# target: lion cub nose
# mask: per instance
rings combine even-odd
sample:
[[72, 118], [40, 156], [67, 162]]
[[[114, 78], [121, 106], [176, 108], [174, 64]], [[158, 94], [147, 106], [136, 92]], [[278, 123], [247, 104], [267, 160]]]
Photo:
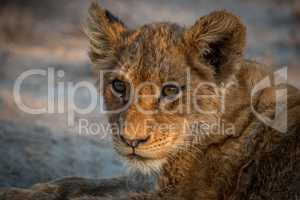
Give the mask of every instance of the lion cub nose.
[[133, 148], [137, 148], [138, 146], [147, 142], [148, 141], [150, 137], [148, 137], [144, 139], [128, 139], [125, 137], [121, 135], [120, 137], [123, 142], [129, 146]]

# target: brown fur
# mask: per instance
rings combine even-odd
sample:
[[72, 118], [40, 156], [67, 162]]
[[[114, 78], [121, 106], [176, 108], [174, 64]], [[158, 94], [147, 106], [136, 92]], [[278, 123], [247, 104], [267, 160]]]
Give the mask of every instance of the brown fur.
[[[157, 113], [147, 115], [139, 111], [136, 104], [131, 104], [125, 111], [108, 116], [111, 123], [127, 122], [122, 136], [131, 140], [148, 140], [135, 150], [143, 159], [131, 159], [126, 156], [133, 150], [122, 141], [119, 134], [115, 133], [113, 135], [115, 149], [132, 167], [147, 173], [159, 173], [159, 179], [155, 190], [144, 193], [127, 193], [125, 178], [108, 181], [90, 181], [82, 179], [68, 179], [50, 184], [54, 187], [49, 193], [58, 195], [60, 199], [75, 197], [80, 200], [120, 199], [115, 192], [122, 189], [127, 195], [123, 199], [179, 199], [194, 200], [203, 199], [207, 200], [224, 199], [296, 199], [300, 189], [300, 159], [299, 134], [300, 96], [296, 89], [288, 87], [288, 131], [284, 134], [270, 128], [255, 117], [250, 108], [250, 93], [255, 84], [270, 74], [264, 65], [243, 59], [246, 37], [246, 29], [238, 17], [225, 11], [218, 11], [200, 18], [191, 28], [183, 28], [173, 23], [158, 23], [143, 26], [135, 30], [128, 30], [123, 23], [93, 2], [86, 31], [91, 45], [90, 57], [96, 66], [96, 71], [100, 69], [118, 69], [122, 74], [108, 74], [105, 78], [103, 91], [107, 108], [117, 109], [126, 103], [126, 97], [116, 97], [112, 91], [111, 82], [115, 77], [130, 82], [134, 88], [144, 82], [151, 81], [161, 88], [166, 81], [174, 81], [185, 84], [185, 69], [191, 69], [191, 82], [182, 95], [180, 103], [183, 109], [174, 113], [166, 113], [160, 112], [161, 101], [153, 96], [149, 98], [144, 97], [155, 93], [156, 89], [149, 85], [140, 90], [139, 106], [148, 111], [158, 110]], [[192, 123], [196, 121], [203, 121], [208, 124], [212, 124], [221, 118], [225, 124], [233, 124], [236, 130], [230, 134], [210, 133], [200, 135], [197, 131], [185, 133], [181, 126], [176, 126], [175, 130], [165, 132], [157, 129], [146, 130], [143, 123], [148, 119], [158, 124], [182, 124], [183, 120]], [[188, 108], [188, 96], [198, 84], [209, 81], [221, 87], [221, 84], [234, 83], [226, 92], [225, 112], [220, 112], [221, 102], [218, 96], [197, 99], [197, 105], [206, 110], [218, 110], [214, 113], [204, 114], [196, 112], [194, 107]], [[269, 116], [274, 116], [274, 101], [275, 86], [261, 91], [252, 102], [256, 110]], [[198, 93], [202, 95], [212, 95], [216, 93], [212, 88], [205, 86]], [[164, 105], [170, 109], [180, 104], [176, 101]], [[19, 197], [9, 196], [5, 199], [15, 200]], [[106, 197], [95, 197], [104, 194], [114, 196]], [[44, 185], [40, 192], [50, 187]], [[129, 127], [135, 127], [135, 133]]]

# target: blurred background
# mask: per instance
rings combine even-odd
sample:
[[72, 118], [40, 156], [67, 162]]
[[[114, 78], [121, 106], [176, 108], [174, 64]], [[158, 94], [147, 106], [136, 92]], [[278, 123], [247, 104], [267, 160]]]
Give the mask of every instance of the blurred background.
[[[82, 32], [81, 28], [84, 23], [90, 1], [86, 0], [63, 0], [59, 1], [49, 0], [0, 0], [0, 146], [0, 187], [7, 186], [17, 186], [26, 187], [38, 182], [44, 182], [64, 176], [80, 176], [96, 178], [116, 176], [125, 172], [125, 170], [111, 148], [109, 138], [104, 138], [98, 135], [85, 135], [79, 134], [77, 129], [68, 127], [65, 114], [47, 114], [33, 115], [22, 112], [15, 104], [12, 91], [15, 79], [23, 72], [30, 69], [46, 69], [50, 67], [66, 72], [63, 82], [72, 81], [87, 81], [94, 83], [92, 75], [92, 66], [87, 56], [87, 41]], [[192, 25], [197, 18], [214, 10], [226, 9], [233, 12], [241, 17], [248, 28], [248, 47], [246, 53], [247, 57], [277, 68], [289, 66], [289, 82], [300, 89], [300, 65], [299, 61], [300, 53], [300, 0], [294, 0], [175, 0], [171, 1], [165, 0], [99, 0], [100, 4], [122, 19], [131, 28], [147, 23], [161, 21], [171, 21], [187, 26]], [[47, 79], [35, 77], [26, 79], [21, 89], [23, 102], [32, 107], [39, 108], [47, 105]], [[85, 90], [77, 92], [76, 103], [84, 106], [90, 99]], [[106, 123], [105, 118], [99, 111], [83, 117], [96, 122]], [[75, 116], [79, 118], [83, 116]]]

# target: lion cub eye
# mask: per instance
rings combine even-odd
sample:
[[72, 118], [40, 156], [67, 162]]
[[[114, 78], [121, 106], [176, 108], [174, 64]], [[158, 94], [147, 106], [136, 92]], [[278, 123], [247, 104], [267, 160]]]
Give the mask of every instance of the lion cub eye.
[[171, 84], [172, 83], [168, 84], [167, 83], [164, 87], [163, 85], [162, 92], [162, 97], [172, 98], [172, 99], [176, 98], [180, 95], [181, 91], [181, 87], [175, 84]]
[[116, 79], [112, 81], [112, 87], [114, 91], [121, 95], [124, 95], [126, 92], [126, 83], [123, 81]]

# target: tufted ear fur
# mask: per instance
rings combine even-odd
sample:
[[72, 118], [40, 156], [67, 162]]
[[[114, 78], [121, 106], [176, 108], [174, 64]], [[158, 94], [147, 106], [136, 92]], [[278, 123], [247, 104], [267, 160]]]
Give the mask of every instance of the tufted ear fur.
[[122, 34], [126, 31], [126, 27], [119, 19], [114, 16], [108, 11], [102, 8], [94, 1], [90, 6], [89, 10], [89, 14], [87, 22], [87, 26], [85, 28], [85, 32], [89, 40], [90, 44], [90, 50], [89, 55], [93, 63], [100, 63], [108, 60], [113, 57], [117, 49], [119, 43], [122, 38]]
[[242, 56], [244, 51], [246, 40], [246, 29], [238, 17], [226, 11], [216, 11], [206, 16], [202, 17], [190, 28], [185, 32], [184, 36], [184, 40], [188, 47], [189, 51], [197, 52], [197, 55], [202, 59], [208, 64], [212, 66], [214, 71], [215, 75], [221, 77], [228, 77], [229, 74], [232, 74], [235, 69], [237, 63]]

